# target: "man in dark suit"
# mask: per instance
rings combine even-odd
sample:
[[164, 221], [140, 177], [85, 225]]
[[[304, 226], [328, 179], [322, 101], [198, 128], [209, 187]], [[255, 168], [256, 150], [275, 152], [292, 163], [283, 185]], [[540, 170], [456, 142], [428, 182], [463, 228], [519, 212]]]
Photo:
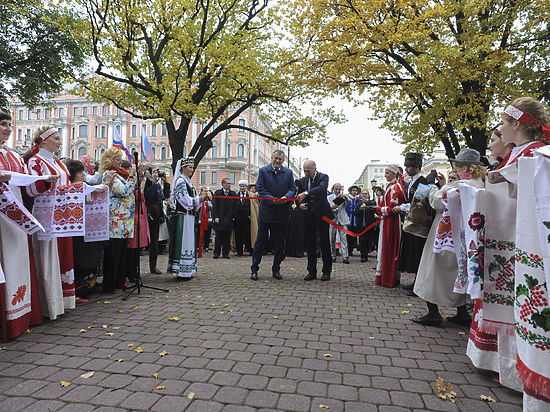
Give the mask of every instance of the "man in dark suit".
[[239, 188], [238, 196], [241, 198], [237, 200], [235, 212], [235, 237], [236, 251], [238, 256], [243, 256], [243, 247], [246, 252], [251, 252], [250, 237], [250, 217], [251, 211], [250, 200], [245, 198], [249, 196], [247, 190], [248, 184], [248, 180], [241, 180], [238, 182]]
[[[398, 268], [401, 272], [414, 273], [416, 276], [426, 239], [403, 231], [402, 234], [399, 260], [398, 264]], [[409, 183], [406, 189], [406, 202], [396, 208], [396, 212], [400, 212], [405, 217], [409, 211], [414, 195], [419, 184], [428, 184], [426, 178], [421, 175], [422, 161], [422, 153], [407, 152], [405, 156], [405, 160], [404, 164], [406, 173], [413, 179]], [[416, 296], [412, 290], [414, 286], [414, 282], [410, 285], [402, 287], [409, 290], [409, 296]]]
[[296, 192], [292, 170], [282, 166], [285, 159], [284, 151], [275, 150], [272, 155], [270, 165], [260, 168], [256, 185], [258, 190], [258, 196], [262, 198], [277, 198], [273, 200], [260, 200], [258, 220], [258, 232], [256, 242], [254, 246], [251, 269], [251, 280], [258, 280], [258, 270], [264, 252], [270, 247], [274, 254], [272, 269], [273, 277], [278, 280], [283, 280], [280, 271], [280, 265], [284, 258], [284, 245], [289, 214], [290, 203], [287, 203], [286, 198], [293, 198]]
[[329, 179], [328, 175], [321, 173], [317, 171], [315, 162], [312, 160], [307, 160], [303, 166], [305, 177], [300, 179], [297, 189], [299, 193], [297, 198], [300, 203], [301, 209], [306, 210], [305, 222], [306, 224], [306, 247], [308, 259], [308, 273], [304, 280], [309, 281], [317, 278], [317, 264], [316, 241], [317, 234], [319, 234], [321, 253], [323, 264], [321, 281], [329, 281], [332, 269], [332, 261], [329, 237], [329, 224], [322, 219], [322, 216], [332, 217], [333, 213], [327, 200], [327, 191]]
[[237, 199], [224, 199], [224, 197], [235, 197], [238, 195], [233, 191], [231, 189], [231, 184], [229, 178], [224, 178], [222, 181], [222, 188], [215, 191], [213, 200], [212, 201], [212, 215], [214, 223], [214, 227], [216, 232], [215, 243], [213, 258], [217, 259], [222, 252], [223, 258], [229, 259], [230, 243], [230, 238], [234, 223], [233, 224]]

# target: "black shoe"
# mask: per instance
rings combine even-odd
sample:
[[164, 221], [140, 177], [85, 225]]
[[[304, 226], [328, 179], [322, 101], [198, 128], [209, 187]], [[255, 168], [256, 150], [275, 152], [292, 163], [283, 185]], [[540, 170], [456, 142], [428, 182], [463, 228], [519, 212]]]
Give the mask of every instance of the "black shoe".
[[350, 264], [349, 258], [345, 258], [344, 260], [343, 258], [343, 263], [346, 264]]
[[214, 254], [213, 257], [213, 259], [218, 259], [219, 258], [219, 254]]
[[239, 257], [242, 257], [243, 255], [243, 253], [237, 253], [238, 258]]
[[407, 296], [415, 297], [419, 296], [412, 290], [409, 290], [407, 294]]
[[401, 288], [405, 290], [413, 290], [414, 288], [414, 283], [412, 283], [408, 285], [402, 285]]
[[250, 276], [251, 280], [257, 281], [258, 279], [258, 274], [254, 272], [250, 274], [252, 275]]
[[368, 258], [366, 257], [361, 257], [361, 260], [359, 260], [363, 263], [368, 261]]
[[151, 267], [150, 269], [150, 273], [153, 274], [162, 274], [162, 270], [161, 272], [157, 267]]
[[317, 276], [313, 274], [308, 274], [308, 275], [304, 277], [304, 281], [309, 281], [317, 279]]
[[274, 278], [278, 280], [282, 280], [283, 278], [279, 271], [279, 270], [275, 271], [274, 271], [272, 275], [273, 277]]
[[337, 258], [335, 256], [333, 257], [332, 258], [332, 262], [336, 262]]
[[469, 327], [471, 326], [472, 320], [471, 316], [467, 315], [468, 316], [460, 315], [456, 315], [452, 317], [448, 317], [447, 320], [452, 323], [464, 326]]
[[230, 259], [230, 256], [223, 256], [224, 259]]
[[412, 319], [412, 321], [418, 324], [425, 326], [440, 326], [442, 322], [442, 317], [439, 315], [434, 315], [428, 314], [422, 317]]
[[330, 275], [323, 274], [321, 278], [321, 281], [330, 281]]

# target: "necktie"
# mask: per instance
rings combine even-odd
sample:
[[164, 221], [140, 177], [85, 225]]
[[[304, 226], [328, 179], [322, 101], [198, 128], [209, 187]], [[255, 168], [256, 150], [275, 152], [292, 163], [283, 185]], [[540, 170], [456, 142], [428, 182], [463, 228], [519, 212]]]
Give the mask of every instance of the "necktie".
[[244, 192], [240, 192], [241, 197], [240, 201], [241, 199], [241, 203], [242, 205], [244, 201], [243, 197], [245, 196], [245, 193]]
[[308, 191], [309, 191], [313, 183], [313, 181], [314, 180], [310, 179], [308, 181]]
[[226, 198], [228, 195], [228, 191], [226, 190], [225, 192], [224, 190], [225, 193]]

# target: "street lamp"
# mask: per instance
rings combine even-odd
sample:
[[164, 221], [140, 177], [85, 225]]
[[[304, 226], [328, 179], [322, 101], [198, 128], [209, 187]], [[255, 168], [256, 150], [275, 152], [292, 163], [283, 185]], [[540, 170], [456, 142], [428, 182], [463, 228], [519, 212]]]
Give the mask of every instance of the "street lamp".
[[374, 178], [373, 178], [370, 183], [371, 183], [371, 188], [374, 188], [376, 186], [377, 182], [378, 181]]

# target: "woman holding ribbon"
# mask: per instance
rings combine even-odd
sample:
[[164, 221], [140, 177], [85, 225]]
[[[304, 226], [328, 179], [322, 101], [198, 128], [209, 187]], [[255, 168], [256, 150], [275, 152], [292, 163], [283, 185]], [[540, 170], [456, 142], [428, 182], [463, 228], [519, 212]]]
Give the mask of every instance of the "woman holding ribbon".
[[[54, 238], [35, 234], [33, 238], [33, 244], [36, 262], [37, 277], [43, 313], [53, 321], [67, 309], [73, 309], [75, 305], [75, 289], [72, 241], [71, 237], [58, 237]], [[63, 163], [59, 161], [55, 153], [59, 151], [62, 145], [60, 133], [56, 127], [44, 126], [36, 130], [33, 139], [34, 146], [31, 150], [32, 155], [27, 162], [30, 174], [39, 176], [52, 175], [57, 177], [56, 182], [52, 184], [50, 191], [60, 186], [66, 186], [70, 184], [69, 173]], [[39, 208], [46, 213], [53, 213], [53, 203], [50, 208], [45, 202], [44, 207], [37, 208], [37, 204], [44, 195], [41, 194], [41, 187], [35, 184], [27, 187], [27, 193], [35, 199], [35, 205], [32, 213], [37, 216]]]
[[172, 270], [177, 272], [177, 280], [187, 281], [191, 280], [197, 269], [196, 256], [195, 233], [195, 216], [201, 206], [201, 202], [209, 197], [206, 195], [197, 196], [196, 190], [193, 185], [190, 179], [194, 171], [194, 157], [188, 157], [178, 161], [176, 166], [172, 191], [171, 194], [171, 199], [175, 207], [175, 230], [174, 245], [171, 249], [170, 261], [172, 266]]
[[125, 289], [126, 265], [126, 255], [128, 239], [134, 236], [134, 222], [135, 200], [134, 196], [135, 182], [135, 168], [131, 167], [130, 172], [122, 167], [122, 158], [123, 152], [117, 148], [111, 147], [106, 150], [102, 156], [100, 164], [100, 173], [102, 177], [102, 182], [110, 187], [109, 212], [109, 240], [104, 253], [103, 276], [102, 290], [106, 293], [117, 293], [115, 289]]
[[[24, 227], [25, 216], [32, 218], [29, 212], [23, 207], [21, 191], [18, 186], [8, 184], [11, 179], [9, 172], [28, 174], [27, 168], [21, 156], [7, 147], [6, 143], [12, 131], [10, 115], [0, 111], [0, 196], [12, 201], [6, 203], [0, 210], [0, 340], [12, 339], [20, 335], [31, 326], [42, 323], [42, 313], [37, 285], [33, 252], [32, 247]], [[46, 180], [38, 181], [36, 185], [43, 191], [47, 190], [50, 184], [55, 181], [56, 177], [50, 177]], [[4, 212], [10, 211], [11, 220]], [[14, 220], [14, 215], [20, 219]]]
[[385, 168], [385, 175], [386, 179], [389, 183], [384, 195], [380, 207], [368, 206], [369, 209], [375, 210], [377, 215], [381, 216], [385, 219], [380, 223], [380, 233], [378, 241], [378, 251], [375, 283], [382, 286], [392, 288], [398, 286], [400, 282], [399, 276], [397, 272], [397, 259], [399, 255], [399, 249], [401, 233], [401, 224], [399, 212], [396, 213], [392, 210], [397, 206], [401, 205], [406, 199], [402, 176], [399, 170], [398, 166], [392, 165]]

